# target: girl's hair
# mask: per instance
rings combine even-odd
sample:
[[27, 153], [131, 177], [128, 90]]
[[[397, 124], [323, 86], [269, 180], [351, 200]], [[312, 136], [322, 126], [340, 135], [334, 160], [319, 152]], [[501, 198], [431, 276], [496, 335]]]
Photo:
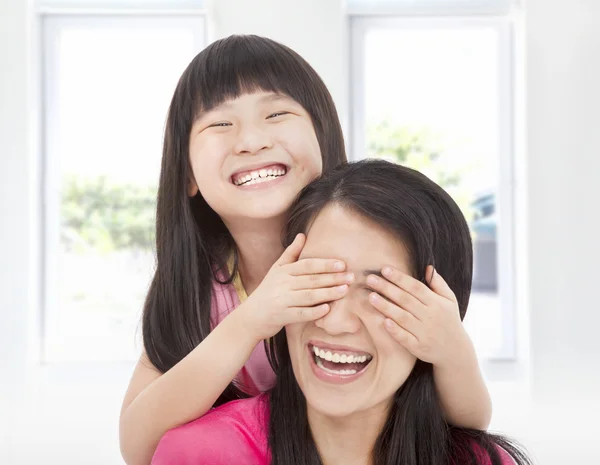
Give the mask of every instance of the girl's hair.
[[[214, 42], [195, 57], [181, 76], [171, 102], [166, 125], [157, 203], [156, 236], [157, 267], [145, 302], [143, 316], [143, 343], [150, 361], [162, 372], [166, 372], [194, 349], [211, 331], [210, 319], [212, 282], [225, 276], [228, 283], [231, 279], [226, 264], [230, 253], [235, 252], [233, 239], [219, 216], [206, 202], [200, 193], [190, 199], [187, 193], [188, 183], [193, 177], [189, 159], [189, 138], [193, 123], [201, 114], [229, 99], [233, 99], [243, 94], [261, 91], [281, 93], [294, 99], [310, 114], [322, 155], [324, 173], [346, 161], [342, 131], [332, 98], [325, 85], [313, 68], [293, 50], [270, 39], [250, 35], [246, 36], [233, 36]], [[216, 405], [244, 395], [232, 383], [217, 401]], [[210, 383], [210, 372], [206, 380]]]
[[[401, 240], [407, 249], [416, 278], [427, 284], [425, 273], [426, 266], [432, 264], [456, 294], [461, 318], [465, 315], [470, 295], [472, 276], [472, 244], [468, 226], [458, 206], [444, 190], [419, 172], [386, 161], [364, 161], [349, 164], [326, 174], [303, 189], [291, 212], [285, 243], [289, 244], [298, 233], [307, 233], [318, 214], [328, 205], [337, 204], [385, 228]], [[519, 465], [531, 464], [524, 453], [508, 439], [481, 431], [459, 428], [447, 424], [435, 388], [432, 365], [418, 360], [411, 374], [394, 395], [394, 402], [386, 422], [374, 446], [373, 459], [376, 465], [418, 465], [500, 464], [498, 445], [508, 452]], [[308, 424], [305, 398], [297, 383], [292, 369], [285, 331], [281, 330], [269, 343], [269, 357], [277, 376], [277, 382], [270, 395], [270, 414], [269, 441], [274, 465], [318, 465], [321, 461]]]

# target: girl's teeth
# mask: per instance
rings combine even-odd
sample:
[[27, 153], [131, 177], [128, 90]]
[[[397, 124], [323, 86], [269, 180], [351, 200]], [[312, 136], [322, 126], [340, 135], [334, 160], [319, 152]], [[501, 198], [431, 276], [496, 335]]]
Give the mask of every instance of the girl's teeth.
[[286, 171], [283, 169], [263, 169], [256, 171], [251, 171], [250, 173], [243, 176], [234, 181], [234, 184], [238, 186], [245, 185], [250, 185], [266, 181], [273, 178], [282, 176], [286, 174]]

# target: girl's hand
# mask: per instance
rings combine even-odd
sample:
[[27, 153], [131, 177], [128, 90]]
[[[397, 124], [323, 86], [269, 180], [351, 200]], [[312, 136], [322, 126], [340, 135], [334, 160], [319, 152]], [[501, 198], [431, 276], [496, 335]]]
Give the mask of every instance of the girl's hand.
[[456, 363], [456, 354], [469, 345], [470, 340], [461, 322], [458, 305], [455, 295], [443, 279], [432, 267], [428, 266], [426, 272], [431, 288], [410, 276], [392, 267], [385, 267], [382, 271], [383, 278], [371, 275], [367, 279], [368, 286], [376, 292], [370, 294], [369, 299], [373, 306], [387, 317], [384, 325], [392, 337], [419, 359], [440, 366]]
[[249, 330], [254, 332], [257, 341], [274, 336], [287, 324], [310, 321], [322, 318], [329, 310], [328, 303], [344, 297], [348, 291], [348, 285], [354, 281], [354, 275], [345, 272], [345, 263], [339, 260], [311, 258], [298, 260], [305, 242], [305, 235], [299, 234], [269, 271], [259, 286], [239, 308], [244, 310], [244, 317]]

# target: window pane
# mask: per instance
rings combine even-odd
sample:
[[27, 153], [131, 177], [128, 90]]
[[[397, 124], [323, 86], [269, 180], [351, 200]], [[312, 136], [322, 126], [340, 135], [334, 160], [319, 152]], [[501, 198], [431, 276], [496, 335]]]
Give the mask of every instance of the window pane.
[[488, 356], [497, 352], [502, 346], [502, 323], [497, 274], [497, 221], [496, 208], [498, 188], [499, 127], [498, 34], [494, 28], [421, 28], [369, 30], [365, 38], [365, 85], [366, 145], [364, 154], [371, 157], [382, 157], [418, 169], [445, 188], [457, 202], [469, 221], [474, 241], [475, 257], [473, 292], [466, 325], [481, 355]]
[[135, 336], [145, 295], [154, 266], [154, 210], [162, 147], [162, 135], [168, 107], [175, 85], [184, 68], [201, 47], [202, 21], [126, 18], [77, 20], [49, 20], [46, 24], [45, 117], [46, 147], [46, 304], [44, 344], [46, 361], [81, 360], [124, 360], [134, 358], [137, 353]]

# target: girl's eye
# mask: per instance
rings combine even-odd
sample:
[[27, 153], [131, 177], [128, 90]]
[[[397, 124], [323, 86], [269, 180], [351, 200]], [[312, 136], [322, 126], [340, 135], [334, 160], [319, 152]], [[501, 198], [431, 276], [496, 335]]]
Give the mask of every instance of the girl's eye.
[[266, 118], [268, 119], [273, 118], [284, 115], [289, 113], [290, 112], [281, 111], [283, 112], [278, 112], [271, 114]]
[[212, 124], [208, 127], [224, 127], [232, 125], [230, 124], [232, 123], [224, 122], [220, 122]]

